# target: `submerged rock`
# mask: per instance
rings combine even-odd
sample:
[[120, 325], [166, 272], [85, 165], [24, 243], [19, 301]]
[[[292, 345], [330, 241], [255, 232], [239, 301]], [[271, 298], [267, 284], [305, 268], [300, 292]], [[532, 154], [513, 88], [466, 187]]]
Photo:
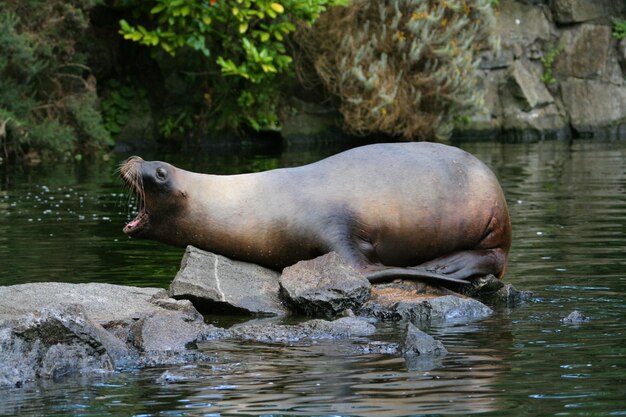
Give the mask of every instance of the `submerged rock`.
[[335, 253], [332, 252], [312, 260], [302, 261], [290, 267], [285, 268], [280, 279], [281, 293], [287, 302], [297, 310], [312, 316], [330, 318], [334, 317], [349, 309], [354, 310], [359, 308], [369, 299], [371, 286], [367, 279]]
[[410, 322], [407, 324], [407, 333], [403, 349], [403, 354], [406, 355], [431, 356], [442, 356], [447, 354], [448, 352], [443, 343], [435, 339], [430, 335], [422, 331]]
[[590, 321], [592, 319], [579, 311], [577, 310], [572, 311], [567, 317], [561, 319], [561, 322], [565, 324], [578, 324]]
[[237, 261], [218, 255], [198, 249], [189, 245], [181, 262], [181, 267], [169, 289], [169, 295], [174, 298], [191, 300], [198, 309], [205, 313], [228, 312], [234, 312], [261, 315], [286, 315], [287, 311], [279, 300], [279, 274], [272, 270], [250, 263]]

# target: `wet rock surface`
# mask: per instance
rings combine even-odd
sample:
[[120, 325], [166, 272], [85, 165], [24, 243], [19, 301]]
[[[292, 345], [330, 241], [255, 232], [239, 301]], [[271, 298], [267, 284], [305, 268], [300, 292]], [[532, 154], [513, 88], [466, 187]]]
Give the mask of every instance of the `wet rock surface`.
[[448, 352], [443, 343], [435, 339], [431, 336], [417, 328], [416, 326], [409, 322], [407, 328], [407, 333], [402, 351], [405, 356], [409, 355], [426, 356], [442, 356], [447, 354]]
[[204, 313], [233, 312], [262, 315], [284, 315], [288, 312], [283, 306], [278, 296], [279, 290], [279, 274], [272, 270], [250, 263], [237, 261], [189, 246], [181, 262], [181, 268], [170, 286], [169, 295], [175, 299], [191, 299], [198, 309]]
[[281, 294], [288, 304], [300, 311], [310, 316], [332, 318], [349, 309], [356, 310], [369, 299], [371, 286], [365, 277], [353, 268], [335, 253], [332, 252], [312, 260], [299, 262], [291, 267], [285, 268], [280, 278]]
[[[278, 276], [254, 265], [238, 263], [190, 248], [170, 293], [187, 299], [172, 299], [164, 289], [100, 284], [39, 283], [0, 287], [0, 379], [0, 386], [18, 386], [41, 378], [54, 380], [70, 374], [106, 372], [129, 366], [179, 365], [209, 363], [215, 360], [211, 347], [221, 341], [281, 344], [316, 343], [320, 341], [349, 340], [352, 354], [406, 354], [407, 364], [418, 369], [429, 369], [428, 361], [411, 359], [415, 355], [434, 357], [444, 350], [436, 342], [430, 347], [423, 343], [428, 339], [414, 327], [479, 320], [490, 315], [493, 311], [481, 302], [450, 290], [415, 281], [397, 281], [373, 286], [335, 254], [329, 254], [315, 260], [299, 264], [287, 271], [284, 285], [292, 285], [292, 293], [307, 294], [294, 311], [304, 311], [327, 318], [304, 321], [284, 318], [288, 310], [280, 304]], [[207, 324], [192, 302], [198, 303], [198, 287], [204, 287], [203, 291], [248, 307], [231, 310], [240, 313], [245, 310], [253, 319], [228, 328]], [[494, 277], [484, 277], [465, 287], [470, 295], [500, 302], [509, 307], [527, 299], [525, 295], [502, 283]], [[398, 343], [376, 340], [377, 321], [406, 321], [410, 324], [404, 349]], [[258, 318], [260, 309], [249, 307], [257, 289], [267, 308], [261, 309], [266, 312], [275, 307], [276, 317]], [[200, 277], [209, 270], [208, 287]], [[173, 382], [172, 378], [164, 375], [162, 383]]]
[[477, 300], [449, 293], [445, 295], [427, 294], [416, 291], [412, 283], [401, 282], [375, 286], [372, 290], [372, 297], [363, 307], [358, 314], [384, 321], [409, 321], [419, 326], [427, 326], [433, 323], [440, 323], [478, 320], [488, 317], [493, 311], [488, 307]]

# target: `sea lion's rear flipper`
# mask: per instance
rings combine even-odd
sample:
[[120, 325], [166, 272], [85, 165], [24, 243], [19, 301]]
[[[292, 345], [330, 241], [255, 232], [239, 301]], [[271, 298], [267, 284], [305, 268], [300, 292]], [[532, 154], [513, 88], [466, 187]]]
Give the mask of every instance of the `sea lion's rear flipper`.
[[371, 268], [366, 268], [363, 272], [366, 278], [373, 283], [391, 280], [396, 278], [413, 279], [446, 283], [468, 284], [472, 277], [491, 274], [499, 277], [503, 275], [507, 260], [505, 252], [501, 249], [493, 249], [460, 251], [431, 260], [415, 267], [397, 267], [375, 266]]

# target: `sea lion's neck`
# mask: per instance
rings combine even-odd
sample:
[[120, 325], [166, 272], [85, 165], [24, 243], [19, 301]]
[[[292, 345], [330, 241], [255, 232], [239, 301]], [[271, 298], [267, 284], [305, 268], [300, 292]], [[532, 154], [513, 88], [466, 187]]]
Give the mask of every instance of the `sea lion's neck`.
[[[232, 257], [241, 257], [241, 252], [254, 251], [264, 227], [253, 207], [261, 190], [254, 184], [256, 177], [249, 175], [232, 175], [226, 176], [189, 173], [188, 184], [188, 190], [189, 202], [187, 206], [184, 229], [194, 231], [188, 236], [190, 244]], [[251, 222], [252, 216], [256, 216], [256, 222]]]

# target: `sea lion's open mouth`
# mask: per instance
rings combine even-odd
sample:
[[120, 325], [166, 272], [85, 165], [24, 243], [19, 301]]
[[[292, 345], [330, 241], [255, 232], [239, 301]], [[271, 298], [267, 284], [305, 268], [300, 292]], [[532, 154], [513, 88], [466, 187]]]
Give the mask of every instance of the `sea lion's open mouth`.
[[140, 166], [143, 161], [140, 157], [133, 156], [120, 166], [120, 173], [123, 180], [133, 193], [138, 201], [138, 215], [123, 227], [123, 232], [128, 235], [134, 235], [143, 230], [148, 223], [150, 218], [149, 214], [145, 207], [145, 192], [143, 188], [143, 181], [140, 172]]
[[133, 235], [137, 233], [142, 230], [149, 221], [149, 216], [148, 212], [144, 210], [140, 210], [139, 214], [132, 220], [123, 227], [123, 232], [128, 235]]

